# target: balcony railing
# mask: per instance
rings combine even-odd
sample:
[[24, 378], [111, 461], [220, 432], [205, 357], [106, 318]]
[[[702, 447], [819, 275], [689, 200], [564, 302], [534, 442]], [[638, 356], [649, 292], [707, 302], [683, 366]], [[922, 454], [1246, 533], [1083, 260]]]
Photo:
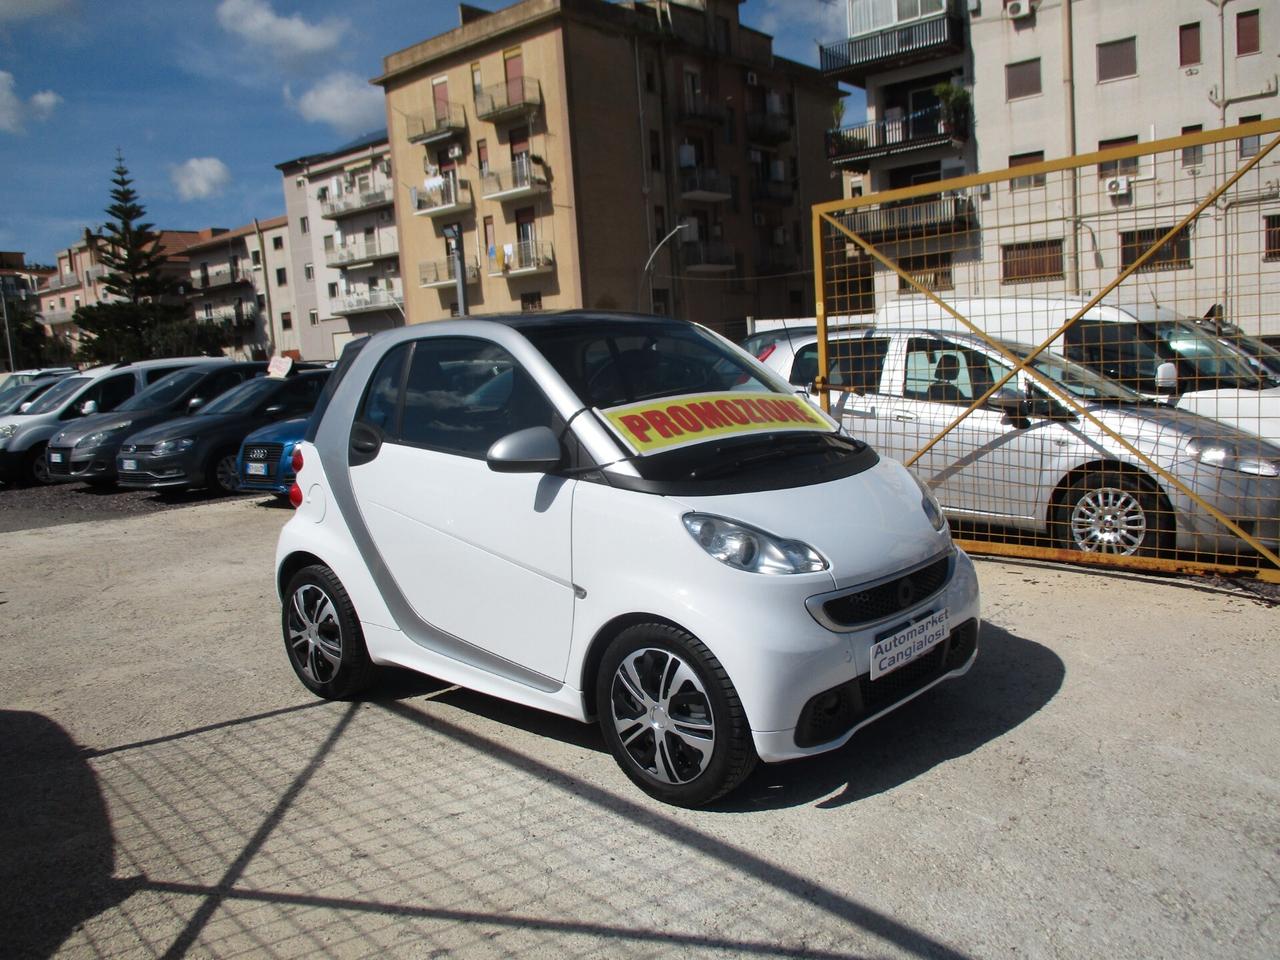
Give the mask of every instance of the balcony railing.
[[763, 112], [765, 113], [751, 113], [746, 116], [746, 125], [748, 140], [765, 145], [775, 145], [788, 141], [791, 136], [791, 117], [784, 113]]
[[789, 205], [794, 199], [794, 189], [791, 183], [787, 181], [765, 180], [754, 182], [751, 187], [751, 197], [754, 202], [758, 202]]
[[211, 309], [207, 312], [196, 312], [197, 319], [204, 322], [215, 322], [234, 329], [241, 329], [250, 328], [256, 325], [259, 314], [255, 305], [227, 305]]
[[969, 131], [968, 117], [948, 119], [942, 106], [938, 105], [897, 119], [875, 121], [829, 131], [826, 135], [828, 159], [836, 164], [867, 160], [957, 142], [967, 142]]
[[415, 216], [420, 215], [431, 217], [456, 213], [472, 206], [472, 195], [469, 181], [446, 176], [440, 183], [428, 188], [411, 188], [411, 202]]
[[721, 124], [726, 120], [727, 114], [724, 106], [703, 95], [687, 96], [682, 101], [679, 112], [679, 121], [684, 123]]
[[539, 82], [532, 77], [519, 77], [475, 91], [475, 104], [477, 115], [481, 120], [496, 121], [512, 115], [535, 112], [541, 105], [542, 100]]
[[388, 184], [381, 187], [364, 191], [348, 193], [336, 198], [324, 201], [321, 206], [321, 216], [326, 219], [336, 219], [363, 211], [390, 205], [393, 201], [392, 186]]
[[98, 264], [88, 267], [84, 273], [84, 278], [85, 282], [90, 282], [103, 279], [107, 276], [108, 270], [105, 265]]
[[398, 244], [393, 238], [380, 242], [367, 242], [363, 240], [352, 241], [342, 246], [335, 247], [325, 252], [327, 267], [344, 268], [360, 263], [366, 263], [398, 256]]
[[247, 262], [241, 266], [233, 267], [229, 264], [212, 267], [205, 271], [198, 270], [191, 275], [191, 282], [192, 294], [220, 287], [244, 283], [253, 284], [252, 270]]
[[889, 242], [955, 233], [975, 228], [977, 224], [973, 201], [967, 196], [957, 195], [893, 205], [881, 205], [838, 215], [836, 219], [853, 232], [870, 242]]
[[50, 275], [47, 284], [43, 289], [51, 291], [73, 287], [77, 287], [81, 285], [81, 280], [79, 276], [73, 272]]
[[732, 192], [729, 180], [715, 169], [698, 167], [682, 170], [680, 178], [680, 192], [682, 199], [700, 201], [718, 202], [730, 199]]
[[55, 310], [46, 310], [43, 314], [43, 321], [46, 325], [53, 326], [63, 325], [71, 323], [74, 311], [69, 309], [57, 309]]
[[510, 277], [549, 272], [554, 268], [554, 252], [551, 242], [532, 240], [497, 246], [489, 257], [488, 273], [492, 276], [504, 275]]
[[[424, 288], [441, 288], [454, 286], [456, 282], [455, 260], [452, 256], [442, 261], [424, 262], [419, 265], [420, 286]], [[466, 284], [473, 284], [479, 281], [480, 273], [478, 260], [472, 256], [464, 265], [464, 276]]]
[[714, 241], [702, 242], [695, 241], [681, 243], [681, 259], [685, 269], [690, 272], [699, 273], [728, 272], [735, 268], [735, 249], [729, 244], [722, 241]]
[[486, 199], [498, 199], [503, 200], [516, 199], [546, 192], [549, 188], [548, 181], [542, 170], [525, 157], [509, 167], [485, 172], [482, 177], [482, 196]]
[[462, 133], [466, 127], [465, 108], [460, 104], [450, 102], [436, 104], [433, 113], [422, 115], [406, 115], [408, 139], [410, 143], [431, 143], [449, 139]]
[[348, 315], [383, 310], [399, 310], [403, 303], [403, 294], [393, 290], [378, 289], [331, 299], [330, 310], [334, 315]]
[[933, 17], [820, 46], [820, 69], [827, 78], [862, 85], [868, 74], [921, 61], [963, 52], [964, 38], [962, 20], [952, 9]]

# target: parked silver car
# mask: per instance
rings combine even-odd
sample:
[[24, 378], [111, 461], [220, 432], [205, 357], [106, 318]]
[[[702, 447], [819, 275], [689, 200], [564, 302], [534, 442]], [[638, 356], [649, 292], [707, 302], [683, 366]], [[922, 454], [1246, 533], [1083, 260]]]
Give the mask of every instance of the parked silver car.
[[[1022, 374], [922, 455], [912, 467], [933, 490], [949, 515], [1050, 535], [1059, 546], [1085, 551], [1148, 555], [1170, 548], [1232, 553], [1242, 547], [1239, 538], [1130, 450], [1062, 401], [1067, 396], [1084, 405], [1090, 414], [1273, 551], [1280, 545], [1280, 447], [1220, 422], [1150, 400], [1079, 365], [1047, 353], [1035, 360], [1035, 368], [1055, 383], [1051, 391]], [[830, 339], [828, 377], [849, 390], [831, 392], [831, 408], [851, 434], [872, 444], [880, 453], [906, 461], [925, 446], [1012, 367], [1006, 358], [979, 338], [960, 333], [898, 328], [838, 334]], [[817, 335], [780, 344], [763, 362], [799, 386], [810, 386], [818, 373]], [[1013, 352], [1024, 355], [1032, 348], [1008, 343]]]

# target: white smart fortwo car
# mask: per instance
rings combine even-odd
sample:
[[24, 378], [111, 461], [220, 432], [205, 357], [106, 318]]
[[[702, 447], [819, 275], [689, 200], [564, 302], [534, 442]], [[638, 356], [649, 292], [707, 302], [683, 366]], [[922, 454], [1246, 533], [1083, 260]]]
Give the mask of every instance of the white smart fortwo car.
[[346, 699], [369, 685], [377, 664], [395, 664], [502, 698], [586, 721], [598, 716], [604, 737], [627, 776], [655, 798], [681, 805], [705, 804], [740, 784], [758, 760], [779, 761], [837, 748], [862, 726], [941, 681], [965, 673], [977, 655], [979, 589], [970, 559], [954, 546], [936, 501], [904, 468], [851, 437], [776, 376], [725, 340], [694, 324], [650, 317], [574, 312], [413, 325], [349, 344], [295, 456], [294, 514], [278, 540], [277, 571], [286, 652], [300, 680], [317, 695]]

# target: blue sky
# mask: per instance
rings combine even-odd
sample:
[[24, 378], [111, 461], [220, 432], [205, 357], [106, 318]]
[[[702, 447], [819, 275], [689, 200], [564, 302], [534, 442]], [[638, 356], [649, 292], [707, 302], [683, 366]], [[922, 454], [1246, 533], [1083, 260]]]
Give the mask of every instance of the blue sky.
[[[278, 162], [329, 149], [385, 123], [381, 91], [366, 81], [381, 72], [382, 56], [457, 26], [457, 3], [440, 0], [379, 0], [363, 5], [323, 0], [0, 0], [0, 167], [6, 179], [0, 199], [0, 249], [26, 251], [28, 262], [52, 262], [58, 250], [71, 245], [86, 226], [95, 228], [104, 220], [116, 148], [122, 151], [150, 221], [163, 228], [231, 227], [284, 213]], [[843, 36], [844, 0], [748, 0], [740, 7], [742, 22], [775, 35], [775, 53], [812, 65], [817, 64], [817, 43]], [[473, 4], [495, 10], [509, 4], [500, 0], [473, 0]]]

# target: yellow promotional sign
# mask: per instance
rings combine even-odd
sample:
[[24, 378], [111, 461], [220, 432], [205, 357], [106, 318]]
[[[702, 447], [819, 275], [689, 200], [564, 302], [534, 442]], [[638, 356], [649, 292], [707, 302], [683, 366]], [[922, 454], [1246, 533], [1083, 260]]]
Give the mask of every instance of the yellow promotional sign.
[[834, 432], [832, 424], [813, 408], [799, 398], [782, 394], [742, 391], [721, 393], [701, 393], [668, 397], [597, 410], [626, 445], [639, 454], [660, 452], [704, 441], [745, 434], [785, 431]]

